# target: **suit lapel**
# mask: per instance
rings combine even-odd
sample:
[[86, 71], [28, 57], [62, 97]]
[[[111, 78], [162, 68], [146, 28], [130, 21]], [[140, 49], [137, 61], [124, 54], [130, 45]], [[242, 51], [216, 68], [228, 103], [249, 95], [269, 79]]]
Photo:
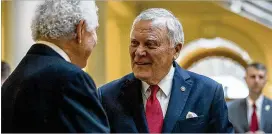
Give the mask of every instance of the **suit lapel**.
[[[262, 103], [261, 118], [260, 129], [263, 130], [265, 130], [266, 120], [267, 122], [267, 117], [271, 116], [269, 114], [270, 111], [271, 113], [271, 107], [268, 102], [268, 99], [265, 97], [264, 96], [263, 105]], [[269, 109], [267, 108], [266, 107], [266, 106], [270, 108]]]
[[130, 79], [127, 79], [123, 85], [121, 89], [121, 91], [120, 100], [124, 107], [124, 109], [133, 119], [137, 129], [139, 133], [148, 133], [147, 121], [146, 120], [145, 115], [144, 108], [141, 91], [141, 81], [132, 76], [134, 78]]
[[249, 127], [247, 115], [247, 104], [246, 99], [242, 99], [241, 104], [239, 108], [240, 110], [238, 111], [241, 111], [241, 114], [238, 114], [242, 117], [240, 119], [241, 123], [241, 127], [245, 130], [243, 131], [248, 132], [249, 131]]
[[[174, 62], [175, 70], [172, 87], [170, 100], [169, 101], [167, 112], [164, 119], [163, 129], [162, 132], [165, 133], [171, 133], [172, 130], [181, 114], [183, 110], [191, 90], [192, 85], [192, 81], [190, 80], [190, 76], [175, 63]], [[181, 90], [181, 87], [186, 90], [183, 91]]]

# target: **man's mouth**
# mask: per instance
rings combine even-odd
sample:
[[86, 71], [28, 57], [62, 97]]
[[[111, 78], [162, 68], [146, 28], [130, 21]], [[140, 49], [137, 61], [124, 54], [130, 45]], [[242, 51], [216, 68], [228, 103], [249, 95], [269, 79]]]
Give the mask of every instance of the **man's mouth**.
[[152, 63], [142, 62], [133, 62], [137, 65], [150, 65]]

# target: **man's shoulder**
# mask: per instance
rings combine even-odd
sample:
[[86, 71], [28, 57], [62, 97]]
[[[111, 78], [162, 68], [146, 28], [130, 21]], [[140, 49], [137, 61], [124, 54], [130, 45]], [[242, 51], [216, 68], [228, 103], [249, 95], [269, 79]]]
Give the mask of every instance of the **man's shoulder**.
[[179, 77], [177, 76], [179, 75], [183, 77], [183, 79], [188, 80], [186, 79], [190, 79], [190, 81], [194, 84], [198, 84], [213, 85], [218, 85], [219, 83], [212, 79], [206, 76], [184, 69], [178, 65], [179, 64], [175, 62], [174, 64], [175, 70], [175, 74], [179, 74], [177, 75], [174, 75], [174, 79], [175, 77]]
[[272, 99], [268, 98], [269, 97], [264, 96], [264, 100], [266, 100], [266, 102], [272, 106]]
[[206, 85], [218, 85], [219, 83], [211, 78], [208, 77], [203, 75], [199, 74], [189, 71], [186, 72], [190, 75], [190, 76], [193, 81], [200, 83], [202, 83]]
[[27, 71], [27, 72], [32, 73], [41, 73], [45, 72], [48, 74], [54, 75], [58, 75], [67, 73], [68, 74], [74, 74], [74, 72], [80, 73], [84, 73], [84, 71], [82, 71], [82, 69], [75, 65], [71, 63], [60, 57], [56, 56], [41, 55], [35, 54], [27, 54], [20, 63], [16, 69], [20, 70], [18, 71], [23, 71], [31, 69], [31, 71]]
[[82, 69], [75, 65], [62, 59], [56, 59], [56, 61], [51, 64], [51, 67], [54, 68], [58, 69], [59, 71], [68, 72], [83, 72]]
[[90, 81], [94, 82], [92, 78], [84, 71], [79, 67], [71, 63], [64, 61], [66, 62], [64, 62], [57, 64], [53, 64], [49, 67], [47, 69], [52, 73], [49, 75], [55, 76], [56, 79], [64, 79], [68, 82], [69, 82], [81, 79], [81, 80], [85, 79], [92, 80]]
[[210, 78], [203, 75], [188, 71], [186, 71], [190, 77], [191, 84], [192, 86], [191, 91], [192, 95], [190, 96], [198, 98], [197, 97], [205, 98], [205, 99], [208, 105], [208, 102], [212, 103], [213, 100], [217, 101], [217, 99], [225, 98], [224, 97], [223, 88], [221, 84]]
[[47, 79], [58, 81], [61, 80], [68, 80], [66, 81], [72, 80], [79, 76], [87, 76], [87, 75], [82, 69], [75, 65], [63, 59], [58, 57], [46, 56], [40, 56], [43, 58], [37, 58], [37, 65], [34, 65], [35, 61], [31, 62], [33, 64], [31, 65], [22, 65], [21, 72], [23, 72], [26, 70], [30, 70], [25, 68], [29, 67], [32, 68], [31, 71], [27, 71], [29, 75], [28, 74], [28, 79], [34, 78], [37, 77], [39, 81], [43, 81]]
[[58, 58], [54, 58], [50, 64], [49, 63], [47, 68], [43, 68], [46, 70], [47, 69], [52, 71], [53, 70], [54, 70], [60, 73], [65, 73], [69, 74], [80, 73], [84, 74], [85, 72], [79, 67], [78, 66], [66, 61], [63, 59]]
[[128, 74], [118, 79], [112, 81], [100, 87], [99, 86], [99, 91], [100, 91], [102, 96], [107, 95], [114, 95], [116, 93], [120, 92], [120, 88], [121, 89], [123, 84], [125, 83], [129, 80], [133, 79], [133, 77], [134, 77], [132, 73]]
[[189, 75], [190, 78], [189, 79], [194, 87], [198, 87], [193, 89], [195, 89], [199, 91], [202, 90], [205, 92], [215, 92], [218, 87], [222, 85], [221, 84], [214, 80], [206, 76], [189, 71], [185, 70], [184, 71], [184, 72]]
[[245, 98], [243, 99], [239, 99], [233, 100], [229, 102], [228, 101], [228, 106], [229, 110], [237, 110], [237, 108], [241, 106], [243, 102], [244, 103], [246, 101]]
[[[197, 83], [209, 85], [219, 85], [217, 84], [219, 83], [214, 80], [206, 76], [184, 69], [181, 67], [175, 62], [175, 73], [177, 73], [183, 77], [183, 79], [187, 79], [189, 78], [193, 83]], [[175, 74], [174, 77], [177, 77]]]

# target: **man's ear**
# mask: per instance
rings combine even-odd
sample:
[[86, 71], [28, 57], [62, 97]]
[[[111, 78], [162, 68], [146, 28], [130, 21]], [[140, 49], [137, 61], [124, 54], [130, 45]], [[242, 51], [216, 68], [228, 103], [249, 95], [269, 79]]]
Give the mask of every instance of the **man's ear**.
[[77, 36], [77, 40], [80, 45], [81, 43], [81, 42], [84, 30], [84, 25], [85, 21], [84, 20], [80, 20], [79, 24], [77, 26], [76, 30]]
[[176, 45], [175, 48], [175, 55], [174, 56], [175, 60], [178, 58], [183, 45], [180, 43]]

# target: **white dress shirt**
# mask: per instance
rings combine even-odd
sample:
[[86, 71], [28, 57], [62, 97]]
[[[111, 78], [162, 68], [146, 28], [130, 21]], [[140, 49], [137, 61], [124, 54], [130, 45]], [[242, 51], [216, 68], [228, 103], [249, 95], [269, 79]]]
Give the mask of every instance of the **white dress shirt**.
[[52, 43], [45, 41], [38, 41], [35, 43], [40, 44], [42, 44], [47, 46], [51, 48], [56, 52], [67, 61], [70, 62], [71, 62], [70, 59], [66, 53], [60, 48], [56, 45]]
[[[258, 123], [259, 127], [260, 125], [261, 117], [262, 105], [264, 97], [265, 96], [261, 95], [259, 97], [255, 102], [256, 107], [256, 111]], [[253, 100], [249, 97], [247, 97], [247, 114], [248, 122], [249, 126], [251, 124], [251, 120], [253, 111]]]
[[[170, 69], [170, 70], [166, 76], [158, 83], [158, 85], [160, 88], [156, 95], [157, 98], [161, 106], [163, 114], [163, 118], [164, 118], [167, 110], [170, 97], [171, 93], [172, 83], [174, 75], [175, 68], [172, 65]], [[150, 84], [149, 86], [146, 82], [142, 81], [142, 94], [144, 106], [144, 108], [146, 108], [146, 104], [147, 100], [151, 94], [151, 90], [149, 88]]]

